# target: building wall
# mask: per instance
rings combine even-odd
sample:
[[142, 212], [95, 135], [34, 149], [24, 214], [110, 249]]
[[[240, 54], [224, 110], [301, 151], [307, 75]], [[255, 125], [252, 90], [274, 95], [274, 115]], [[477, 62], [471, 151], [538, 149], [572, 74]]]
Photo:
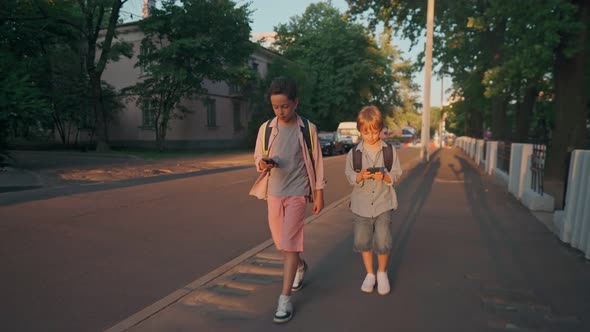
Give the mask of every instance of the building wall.
[[[203, 85], [209, 92], [203, 96], [197, 96], [183, 100], [182, 104], [190, 110], [182, 119], [171, 119], [166, 138], [168, 148], [197, 148], [234, 147], [244, 146], [248, 124], [251, 114], [246, 97], [233, 94], [229, 86], [224, 82], [205, 81]], [[115, 121], [109, 125], [109, 140], [112, 145], [151, 147], [155, 145], [155, 131], [142, 126], [143, 114], [140, 108], [136, 105], [134, 96], [129, 96], [123, 100], [125, 107], [116, 117]], [[129, 59], [124, 57], [117, 62], [109, 62], [103, 74], [103, 80], [107, 82], [119, 90], [133, 85], [141, 79], [142, 70], [134, 65], [139, 61], [137, 57], [140, 53], [140, 46], [143, 35], [136, 23], [121, 25], [118, 29], [118, 38], [133, 44], [133, 57]], [[265, 77], [268, 72], [268, 65], [278, 54], [260, 47], [250, 56], [250, 65], [257, 69], [260, 77]], [[207, 110], [204, 103], [205, 99], [215, 100], [216, 110], [216, 126], [207, 126]], [[241, 128], [234, 130], [234, 103], [239, 103], [240, 107], [239, 119], [241, 124]]]

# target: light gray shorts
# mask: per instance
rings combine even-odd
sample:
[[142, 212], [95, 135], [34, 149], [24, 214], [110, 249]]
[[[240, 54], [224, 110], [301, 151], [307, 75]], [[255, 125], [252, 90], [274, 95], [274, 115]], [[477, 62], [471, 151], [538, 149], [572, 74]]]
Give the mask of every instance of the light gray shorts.
[[353, 213], [353, 220], [354, 242], [353, 250], [356, 252], [363, 252], [372, 251], [378, 254], [389, 254], [392, 248], [392, 228], [393, 210], [389, 210], [376, 217], [369, 218], [360, 216]]

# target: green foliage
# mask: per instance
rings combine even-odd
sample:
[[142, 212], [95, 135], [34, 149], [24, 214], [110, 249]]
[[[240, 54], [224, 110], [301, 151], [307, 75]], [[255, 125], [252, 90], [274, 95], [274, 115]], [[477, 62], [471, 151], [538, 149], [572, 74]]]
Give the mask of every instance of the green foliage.
[[303, 15], [291, 18], [289, 23], [280, 25], [274, 29], [277, 33], [275, 45], [285, 57], [297, 63], [300, 69], [305, 72], [305, 79], [300, 83], [303, 87], [302, 100], [302, 111], [323, 130], [335, 130], [339, 122], [352, 120], [364, 105], [374, 104], [384, 110], [390, 111], [392, 107], [401, 104], [396, 89], [396, 75], [401, 75], [404, 70], [395, 71], [394, 63], [399, 60], [399, 53], [393, 48], [380, 48], [377, 43], [367, 32], [363, 26], [348, 22], [340, 12], [329, 3], [317, 3], [309, 6]]
[[[40, 134], [44, 140], [53, 130], [52, 111], [59, 105], [60, 100], [68, 97], [67, 92], [52, 88], [59, 83], [54, 74], [58, 69], [51, 65], [61, 60], [65, 66], [69, 57], [55, 61], [54, 55], [71, 54], [76, 46], [76, 31], [70, 26], [65, 26], [50, 15], [60, 14], [62, 18], [72, 16], [67, 12], [71, 7], [71, 0], [57, 3], [36, 1], [6, 1], [0, 9], [0, 66], [3, 74], [0, 80], [3, 87], [1, 92], [0, 121], [0, 137], [30, 137]], [[64, 80], [72, 83], [71, 77]]]
[[[584, 2], [564, 0], [524, 0], [520, 1], [504, 0], [473, 1], [469, 0], [448, 1], [435, 1], [435, 14], [434, 56], [440, 73], [452, 77], [455, 97], [463, 102], [454, 109], [458, 123], [456, 127], [463, 127], [468, 131], [481, 126], [476, 120], [483, 120], [487, 125], [496, 124], [495, 130], [515, 127], [516, 112], [533, 112], [529, 109], [515, 109], [522, 103], [527, 90], [537, 89], [547, 96], [553, 95], [553, 78], [556, 54], [560, 52], [570, 56], [581, 49], [581, 45], [572, 43], [573, 37], [582, 27], [575, 17], [582, 9], [576, 7]], [[381, 23], [413, 41], [424, 34], [427, 1], [411, 1], [347, 0], [352, 17], [365, 17], [373, 28]], [[538, 105], [536, 111], [552, 108]], [[534, 115], [533, 119], [545, 116], [540, 113]], [[506, 113], [505, 104], [514, 106], [508, 108]], [[465, 112], [462, 117], [458, 112]], [[542, 102], [539, 97], [536, 102]]]
[[561, 42], [561, 34], [574, 28], [575, 24], [572, 19], [576, 8], [564, 0], [546, 0], [541, 3], [536, 0], [513, 1], [507, 0], [497, 0], [492, 2], [485, 12], [484, 18], [491, 26], [501, 19], [506, 20], [506, 26], [502, 48], [503, 61], [496, 66], [488, 69], [485, 75], [486, 95], [491, 96], [504, 94], [508, 91], [514, 91], [513, 87], [537, 82], [545, 75], [553, 70], [554, 55]]
[[[91, 92], [101, 91], [101, 87], [97, 90], [92, 88], [93, 82], [101, 86], [100, 76], [107, 60], [114, 61], [122, 55], [130, 56], [131, 45], [123, 43], [111, 43], [106, 40], [98, 44], [100, 29], [110, 24], [112, 14], [116, 20], [119, 6], [127, 0], [76, 1], [72, 0], [54, 1], [29, 1], [7, 0], [0, 9], [0, 47], [7, 60], [15, 63], [6, 67], [4, 81], [9, 82], [14, 77], [18, 77], [19, 81], [9, 85], [11, 89], [21, 91], [34, 89], [28, 95], [28, 101], [34, 99], [36, 104], [45, 105], [37, 109], [34, 122], [24, 115], [14, 118], [13, 127], [19, 128], [20, 132], [13, 132], [13, 136], [28, 134], [32, 129], [44, 133], [52, 133], [55, 128], [65, 144], [69, 143], [69, 137], [77, 137], [76, 132], [81, 127], [93, 126], [98, 114], [87, 114], [94, 109], [99, 110], [100, 118], [109, 118], [102, 115], [103, 107], [94, 105], [112, 99], [112, 93], [106, 90], [105, 95], [93, 96]], [[96, 47], [101, 49], [103, 56], [96, 61]], [[106, 32], [114, 32], [114, 24]], [[29, 109], [26, 102], [21, 108]], [[98, 78], [92, 81], [90, 77]]]
[[444, 108], [447, 113], [447, 119], [446, 130], [454, 134], [459, 137], [465, 135], [465, 116], [466, 112], [462, 109], [465, 107], [465, 102], [460, 101], [448, 106]]
[[188, 110], [181, 105], [182, 98], [192, 97], [206, 92], [202, 85], [205, 79], [213, 81], [226, 81], [232, 84], [244, 86], [256, 76], [247, 65], [247, 61], [255, 46], [249, 39], [250, 30], [249, 23], [250, 10], [247, 5], [239, 7], [231, 0], [210, 1], [204, 0], [184, 0], [179, 7], [172, 1], [164, 1], [161, 9], [154, 9], [150, 17], [141, 22], [141, 28], [145, 35], [141, 45], [142, 50], [137, 65], [144, 70], [143, 80], [127, 91], [137, 96], [137, 103], [144, 110], [153, 111], [157, 144], [162, 150], [169, 121], [175, 118], [181, 118]]
[[27, 134], [30, 128], [42, 128], [43, 122], [48, 119], [49, 112], [49, 106], [40, 89], [31, 79], [26, 61], [19, 61], [10, 53], [5, 50], [0, 49], [0, 70], [3, 74], [0, 78], [0, 150], [5, 147], [9, 136], [17, 136], [20, 134]]

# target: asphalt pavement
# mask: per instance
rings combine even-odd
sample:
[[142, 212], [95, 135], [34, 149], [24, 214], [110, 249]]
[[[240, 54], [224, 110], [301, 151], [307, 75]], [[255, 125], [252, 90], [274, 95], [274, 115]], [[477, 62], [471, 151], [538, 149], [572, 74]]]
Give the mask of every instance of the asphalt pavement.
[[[268, 240], [113, 326], [108, 331], [345, 331], [387, 330], [406, 331], [590, 331], [590, 265], [581, 253], [560, 242], [554, 234], [502, 186], [486, 175], [458, 148], [449, 148], [436, 151], [427, 164], [419, 164], [406, 174], [397, 189], [400, 206], [393, 226], [394, 246], [388, 271], [393, 290], [389, 295], [365, 294], [359, 290], [364, 274], [360, 256], [352, 251], [352, 231], [348, 196], [326, 207], [321, 214], [305, 220], [305, 257], [309, 265], [303, 289], [293, 295], [296, 316], [284, 326], [271, 323], [281, 285], [282, 263], [280, 255]], [[0, 187], [25, 194], [28, 188], [42, 187], [47, 184], [36, 169], [6, 168], [0, 174]]]
[[305, 229], [305, 256], [309, 266], [303, 289], [293, 295], [296, 316], [285, 325], [273, 324], [272, 318], [281, 286], [282, 259], [270, 241], [266, 241], [203, 277], [198, 279], [112, 327], [106, 331], [354, 331], [381, 330], [410, 331], [590, 331], [590, 265], [579, 252], [560, 243], [553, 233], [503, 187], [487, 176], [458, 148], [438, 150], [427, 164], [420, 164], [407, 173], [397, 189], [400, 203], [393, 229], [394, 247], [388, 270], [393, 289], [389, 295], [365, 294], [359, 290], [364, 274], [360, 256], [352, 251], [352, 232], [347, 197], [326, 207], [321, 214], [307, 219]]

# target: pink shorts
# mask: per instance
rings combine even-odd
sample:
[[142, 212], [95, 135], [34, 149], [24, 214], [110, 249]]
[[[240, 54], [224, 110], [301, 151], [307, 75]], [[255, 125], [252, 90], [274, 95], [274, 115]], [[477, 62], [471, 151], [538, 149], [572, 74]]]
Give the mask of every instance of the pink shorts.
[[270, 196], [267, 198], [268, 208], [268, 220], [272, 238], [277, 249], [289, 252], [303, 252], [303, 231], [304, 221], [307, 203], [307, 198], [304, 196], [294, 196], [280, 197]]

